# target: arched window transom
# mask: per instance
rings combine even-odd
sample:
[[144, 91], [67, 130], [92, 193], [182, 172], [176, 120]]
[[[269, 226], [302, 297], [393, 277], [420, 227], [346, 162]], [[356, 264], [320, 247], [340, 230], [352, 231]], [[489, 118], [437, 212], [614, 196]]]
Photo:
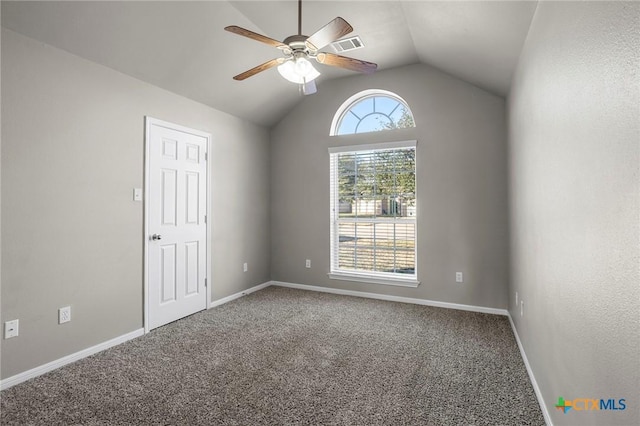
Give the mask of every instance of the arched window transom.
[[367, 90], [353, 96], [343, 103], [334, 116], [330, 135], [343, 135], [381, 131], [394, 129], [415, 127], [413, 115], [406, 102], [399, 96], [391, 92], [380, 90]]

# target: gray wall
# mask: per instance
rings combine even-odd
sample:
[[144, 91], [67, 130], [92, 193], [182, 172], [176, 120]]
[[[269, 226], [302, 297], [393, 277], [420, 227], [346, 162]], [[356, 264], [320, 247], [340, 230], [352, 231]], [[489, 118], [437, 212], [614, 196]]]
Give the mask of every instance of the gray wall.
[[[19, 318], [20, 337], [2, 341], [1, 377], [5, 378], [142, 327], [143, 309], [143, 203], [132, 201], [132, 188], [143, 187], [144, 119], [146, 115], [213, 133], [210, 169], [212, 174], [213, 224], [212, 283], [214, 300], [270, 280], [269, 249], [269, 155], [268, 132], [262, 128], [9, 31], [2, 30], [2, 310], [1, 321]], [[57, 326], [57, 308], [67, 305], [72, 306], [72, 322]], [[249, 262], [249, 272], [242, 273], [243, 261]]]
[[[508, 253], [506, 140], [504, 100], [425, 65], [413, 65], [379, 72], [369, 76], [355, 76], [319, 84], [318, 94], [307, 97], [271, 131], [271, 183], [272, 279], [279, 281], [370, 292], [497, 308], [507, 308]], [[418, 278], [422, 282], [417, 289], [331, 280], [326, 276], [330, 269], [329, 172], [328, 146], [417, 139]], [[347, 98], [360, 91], [373, 88], [389, 90], [404, 98], [414, 113], [417, 128], [330, 138], [329, 131], [334, 113]], [[455, 271], [465, 272], [464, 284], [455, 284]], [[305, 259], [312, 259], [312, 269], [305, 269]]]
[[[573, 2], [564, 3], [540, 2], [517, 71], [509, 100], [509, 124], [512, 278], [510, 289], [510, 311], [554, 424], [639, 424], [640, 342], [639, 212], [640, 78], [640, 4]], [[620, 412], [570, 412], [565, 415], [552, 407], [560, 395], [566, 398], [627, 398], [627, 410]], [[524, 317], [515, 305], [515, 291], [524, 301]]]

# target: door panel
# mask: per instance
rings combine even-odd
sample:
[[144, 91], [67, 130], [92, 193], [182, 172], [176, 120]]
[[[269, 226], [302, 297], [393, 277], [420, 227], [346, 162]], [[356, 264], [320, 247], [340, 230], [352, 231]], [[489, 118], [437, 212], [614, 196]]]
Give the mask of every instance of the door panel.
[[199, 273], [198, 265], [199, 261], [199, 243], [196, 241], [192, 242], [185, 243], [185, 255], [186, 275], [185, 279], [186, 283], [185, 288], [185, 296], [189, 296], [197, 293], [198, 287], [198, 281], [197, 281]]
[[171, 170], [165, 169], [161, 171], [162, 175], [162, 187], [159, 196], [161, 197], [162, 213], [162, 218], [161, 225], [177, 225], [176, 221], [177, 211], [177, 170]]
[[170, 245], [164, 245], [160, 246], [161, 268], [161, 273], [160, 277], [161, 281], [161, 292], [160, 305], [177, 300], [176, 299], [176, 247], [175, 243]]
[[186, 224], [191, 225], [197, 225], [199, 217], [199, 174], [191, 172], [187, 172], [185, 176], [186, 178]]
[[150, 330], [206, 308], [206, 223], [205, 218], [207, 201], [206, 196], [207, 169], [205, 155], [207, 147], [207, 138], [178, 128], [172, 128], [166, 123], [159, 124], [154, 121], [149, 127], [148, 145], [149, 159], [148, 229], [149, 233], [148, 252], [148, 323]]

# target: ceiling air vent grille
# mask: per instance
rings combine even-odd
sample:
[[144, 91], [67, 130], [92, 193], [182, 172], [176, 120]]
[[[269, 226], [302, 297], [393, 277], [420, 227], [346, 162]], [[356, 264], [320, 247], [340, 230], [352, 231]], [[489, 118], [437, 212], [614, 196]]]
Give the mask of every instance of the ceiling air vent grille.
[[357, 36], [351, 37], [335, 41], [336, 42], [331, 43], [332, 48], [338, 53], [345, 52], [357, 49], [364, 47], [362, 40]]

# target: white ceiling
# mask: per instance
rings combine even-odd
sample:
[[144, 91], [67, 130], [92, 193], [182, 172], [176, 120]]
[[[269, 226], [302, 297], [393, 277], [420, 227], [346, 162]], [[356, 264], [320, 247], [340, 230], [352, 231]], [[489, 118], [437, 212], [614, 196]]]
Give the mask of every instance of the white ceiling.
[[[232, 76], [280, 55], [278, 49], [223, 31], [224, 26], [238, 25], [279, 40], [297, 32], [297, 1], [182, 1], [64, 2], [2, 1], [2, 26], [215, 108], [266, 126], [274, 125], [301, 100], [297, 86], [282, 79], [274, 68], [241, 82], [232, 80]], [[303, 33], [309, 35], [337, 16], [347, 19], [364, 42], [365, 48], [344, 54], [376, 63], [383, 69], [421, 62], [431, 65], [496, 94], [506, 95], [517, 60], [537, 4], [533, 1], [398, 1], [310, 1], [303, 1]], [[317, 82], [320, 91], [324, 81], [354, 74], [349, 71], [318, 65], [322, 75]]]

